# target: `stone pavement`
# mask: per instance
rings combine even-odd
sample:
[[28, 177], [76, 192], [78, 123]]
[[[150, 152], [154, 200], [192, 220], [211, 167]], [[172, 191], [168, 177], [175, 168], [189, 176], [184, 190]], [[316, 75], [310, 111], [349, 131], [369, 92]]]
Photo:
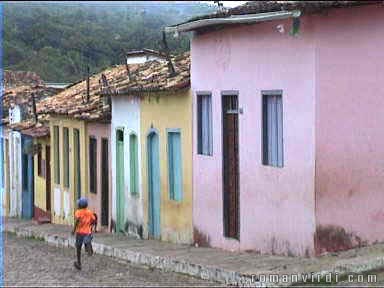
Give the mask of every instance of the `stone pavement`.
[[4, 239], [4, 282], [0, 284], [4, 287], [114, 287], [125, 287], [129, 286], [140, 287], [146, 286], [153, 287], [204, 287], [217, 286], [217, 282], [211, 282], [178, 273], [168, 272], [130, 263], [126, 261], [102, 255], [94, 255], [89, 257], [83, 253], [82, 258], [82, 270], [77, 270], [73, 264], [75, 260], [75, 249], [59, 248], [50, 245], [46, 242], [28, 238], [19, 237], [10, 233], [6, 233]]
[[[330, 273], [337, 273], [340, 278], [344, 275], [351, 273], [360, 273], [372, 270], [376, 270], [384, 267], [384, 244], [378, 244], [370, 246], [327, 255], [315, 258], [272, 256], [261, 255], [250, 252], [230, 252], [217, 249], [167, 243], [154, 240], [140, 240], [114, 234], [96, 233], [94, 237], [94, 249], [96, 253], [121, 259], [133, 263], [172, 272], [176, 272], [200, 278], [206, 280], [233, 285], [250, 286], [287, 286], [293, 284], [298, 280], [304, 280], [307, 274], [313, 277]], [[47, 224], [40, 225], [33, 222], [11, 218], [5, 218], [5, 230], [18, 236], [42, 239], [57, 247], [74, 247], [74, 239], [70, 232], [71, 228], [65, 225]], [[278, 282], [269, 275], [278, 275]], [[257, 277], [261, 281], [256, 281]]]

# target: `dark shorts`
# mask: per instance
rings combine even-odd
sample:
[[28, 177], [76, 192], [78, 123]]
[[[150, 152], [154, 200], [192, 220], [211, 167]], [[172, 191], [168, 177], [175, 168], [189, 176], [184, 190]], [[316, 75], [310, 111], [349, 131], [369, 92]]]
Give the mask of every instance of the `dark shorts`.
[[92, 234], [76, 234], [76, 246], [81, 248], [84, 242], [85, 247], [91, 245], [92, 238], [93, 238]]

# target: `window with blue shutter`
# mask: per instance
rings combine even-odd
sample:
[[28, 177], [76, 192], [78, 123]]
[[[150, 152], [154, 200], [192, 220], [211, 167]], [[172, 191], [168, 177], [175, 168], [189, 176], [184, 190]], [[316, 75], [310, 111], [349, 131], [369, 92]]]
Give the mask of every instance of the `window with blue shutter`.
[[179, 131], [168, 131], [168, 162], [169, 184], [169, 189], [170, 199], [177, 201], [182, 201], [183, 196], [182, 185], [182, 170], [181, 147], [181, 135]]
[[263, 134], [262, 138], [263, 140], [263, 164], [266, 165], [278, 167], [283, 167], [284, 163], [283, 154], [283, 115], [282, 92], [279, 90], [275, 91], [262, 91], [262, 111], [263, 119], [262, 117], [263, 126], [262, 124]]

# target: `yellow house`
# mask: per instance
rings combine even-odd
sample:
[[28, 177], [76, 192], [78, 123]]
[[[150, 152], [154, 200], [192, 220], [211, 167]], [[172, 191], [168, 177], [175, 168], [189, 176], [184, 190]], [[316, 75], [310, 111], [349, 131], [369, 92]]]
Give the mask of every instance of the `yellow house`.
[[[112, 98], [112, 150], [114, 177], [113, 200], [115, 204], [113, 213], [116, 223], [117, 231], [125, 231], [133, 223], [142, 224], [144, 237], [159, 239], [176, 243], [193, 243], [192, 208], [192, 99], [190, 89], [190, 61], [189, 54], [187, 53], [171, 59], [175, 73], [170, 70], [167, 62], [150, 61], [144, 64], [129, 67], [129, 80], [119, 84]], [[125, 202], [137, 203], [137, 205], [124, 205]], [[124, 115], [124, 111], [130, 111]]]
[[51, 196], [50, 157], [50, 147], [49, 126], [44, 123], [39, 122], [24, 128], [21, 132], [24, 135], [31, 137], [33, 140], [33, 181], [34, 189], [33, 218], [40, 223], [47, 223], [51, 222]]
[[110, 130], [110, 106], [108, 97], [101, 96], [101, 91], [108, 88], [108, 84], [113, 84], [113, 79], [119, 78], [117, 75], [126, 73], [124, 66], [117, 66], [92, 76], [87, 80], [76, 83], [56, 95], [38, 103], [37, 108], [39, 113], [49, 114], [50, 140], [51, 180], [51, 213], [53, 223], [73, 225], [74, 213], [77, 206], [76, 202], [81, 197], [87, 197], [90, 209], [98, 215], [98, 230], [109, 230], [111, 226], [110, 221], [111, 216], [110, 185]]
[[[144, 221], [148, 223], [147, 227], [149, 236], [155, 237], [160, 236], [162, 240], [177, 243], [191, 243], [193, 238], [192, 221], [192, 99], [189, 89], [176, 92], [161, 92], [165, 94], [144, 97], [141, 102], [141, 122], [142, 164], [144, 203], [144, 210], [149, 212], [144, 214]], [[160, 192], [160, 199], [155, 198], [153, 194]], [[160, 218], [160, 226], [156, 227], [157, 221], [156, 217]], [[158, 180], [152, 178], [158, 173], [160, 174]], [[155, 207], [158, 200], [160, 208]], [[155, 152], [157, 148], [160, 153]]]
[[76, 200], [81, 196], [86, 196], [88, 187], [87, 174], [87, 154], [85, 150], [86, 144], [85, 136], [86, 134], [84, 121], [76, 120], [65, 117], [55, 116], [50, 118], [51, 144], [51, 157], [52, 161], [51, 170], [52, 179], [51, 183], [52, 201], [52, 219], [54, 223], [65, 224], [73, 224], [74, 210], [76, 206]]

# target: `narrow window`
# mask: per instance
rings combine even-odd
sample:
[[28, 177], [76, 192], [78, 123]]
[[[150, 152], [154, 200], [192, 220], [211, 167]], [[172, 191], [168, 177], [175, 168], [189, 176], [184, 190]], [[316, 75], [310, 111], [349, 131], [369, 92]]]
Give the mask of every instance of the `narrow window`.
[[60, 184], [60, 167], [59, 142], [59, 128], [58, 126], [54, 126], [53, 129], [53, 133], [54, 133], [53, 137], [54, 145], [54, 156], [55, 174], [55, 182], [56, 184]]
[[263, 94], [262, 102], [263, 128], [263, 133], [262, 137], [263, 141], [263, 164], [266, 165], [278, 167], [283, 167], [284, 162], [283, 159], [283, 113], [282, 96], [281, 92], [265, 91]]
[[132, 195], [138, 195], [139, 191], [139, 187], [138, 182], [139, 178], [138, 173], [138, 144], [137, 137], [135, 134], [131, 134], [129, 139], [130, 143], [130, 191]]
[[93, 137], [89, 137], [89, 162], [90, 192], [93, 193], [97, 193], [97, 139]]
[[181, 201], [183, 196], [182, 195], [182, 171], [181, 148], [181, 137], [180, 132], [176, 132], [172, 131], [173, 132], [168, 132], [168, 162], [169, 184], [169, 192], [171, 200]]
[[197, 94], [197, 117], [198, 125], [197, 123], [198, 133], [198, 154], [205, 155], [212, 155], [212, 115], [211, 98], [211, 94]]
[[63, 130], [63, 158], [64, 173], [63, 177], [64, 187], [68, 188], [69, 186], [69, 129], [66, 127], [64, 127]]

